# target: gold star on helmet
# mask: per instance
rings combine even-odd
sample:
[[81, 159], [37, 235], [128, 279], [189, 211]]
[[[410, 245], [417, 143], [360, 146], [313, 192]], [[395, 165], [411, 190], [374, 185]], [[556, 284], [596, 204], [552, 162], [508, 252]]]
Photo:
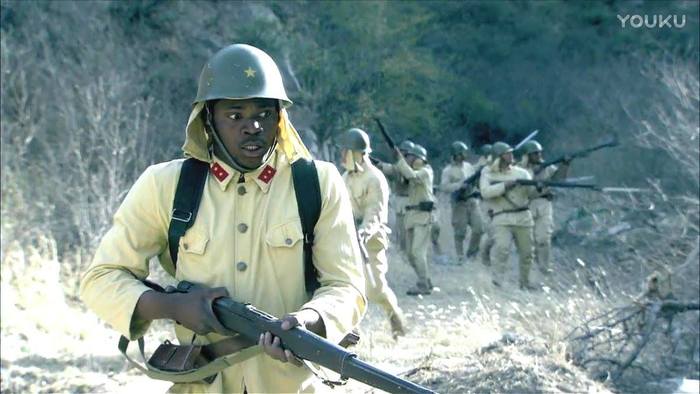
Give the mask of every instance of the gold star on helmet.
[[256, 71], [249, 66], [244, 72], [248, 78], [254, 78], [255, 76]]

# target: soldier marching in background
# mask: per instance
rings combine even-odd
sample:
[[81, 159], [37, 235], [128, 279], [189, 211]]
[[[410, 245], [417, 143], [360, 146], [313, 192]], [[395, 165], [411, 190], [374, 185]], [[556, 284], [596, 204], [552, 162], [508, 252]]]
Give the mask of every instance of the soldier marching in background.
[[498, 142], [493, 145], [492, 152], [494, 159], [492, 164], [483, 170], [480, 180], [480, 188], [483, 199], [489, 204], [489, 214], [492, 220], [494, 243], [491, 254], [491, 259], [493, 266], [493, 285], [501, 286], [509, 259], [512, 242], [514, 239], [519, 258], [519, 285], [521, 289], [532, 289], [529, 282], [529, 272], [533, 258], [532, 229], [534, 222], [529, 207], [529, 201], [534, 189], [533, 187], [517, 185], [514, 181], [520, 179], [531, 179], [530, 175], [526, 170], [514, 165], [513, 150], [509, 145], [503, 142]]
[[[479, 260], [486, 266], [491, 266], [490, 257], [491, 249], [494, 243], [493, 236], [493, 228], [491, 223], [491, 219], [488, 213], [490, 207], [489, 200], [483, 199], [481, 200], [480, 207], [482, 215], [484, 232], [479, 247]], [[480, 156], [476, 165], [477, 168], [484, 167], [484, 168], [491, 164], [492, 160], [492, 144], [485, 144], [480, 149]]]
[[452, 162], [443, 169], [441, 176], [440, 190], [451, 194], [452, 217], [451, 221], [454, 232], [454, 241], [459, 265], [463, 262], [464, 257], [463, 246], [467, 232], [467, 228], [471, 226], [471, 234], [466, 255], [467, 260], [477, 254], [483, 230], [483, 223], [479, 201], [473, 193], [475, 188], [463, 188], [463, 181], [475, 173], [474, 167], [465, 160], [468, 148], [462, 141], [456, 141], [451, 146]]
[[[395, 223], [392, 229], [400, 249], [407, 252], [407, 241], [405, 223], [405, 208], [408, 203], [408, 180], [402, 176], [396, 167], [383, 165], [378, 166], [390, 183], [390, 187], [392, 194], [391, 204], [394, 205], [395, 219]], [[399, 149], [405, 154], [408, 150], [413, 148], [414, 144], [409, 140], [405, 140], [399, 145]]]
[[406, 207], [407, 248], [409, 261], [416, 272], [418, 279], [416, 285], [407, 291], [407, 295], [426, 295], [431, 294], [433, 287], [429, 276], [427, 255], [431, 240], [431, 227], [435, 220], [434, 206], [436, 201], [433, 192], [433, 170], [427, 162], [427, 151], [422, 146], [415, 144], [407, 152], [405, 156], [397, 147], [396, 151], [398, 158], [397, 164], [386, 164], [382, 166], [386, 171], [398, 170], [409, 181], [409, 203]]
[[[551, 264], [551, 238], [553, 231], [553, 216], [552, 203], [553, 195], [551, 189], [544, 188], [536, 194], [530, 202], [529, 206], [533, 217], [534, 223], [533, 233], [535, 244], [535, 259], [541, 272], [546, 275], [550, 275], [552, 271]], [[544, 162], [541, 144], [534, 140], [530, 140], [521, 147], [523, 155], [519, 165], [528, 171], [534, 180], [550, 181], [554, 181], [566, 178], [569, 170], [570, 161], [566, 160], [558, 167], [554, 165], [550, 165], [544, 168], [540, 168], [540, 164]]]
[[341, 149], [341, 162], [345, 170], [343, 179], [350, 196], [359, 241], [366, 252], [366, 260], [364, 266], [364, 270], [366, 278], [366, 294], [369, 301], [378, 304], [388, 316], [394, 338], [405, 334], [403, 314], [398, 305], [397, 297], [389, 286], [386, 277], [388, 269], [388, 261], [386, 251], [389, 245], [388, 208], [389, 186], [382, 172], [370, 162], [369, 157], [371, 150], [369, 136], [362, 129], [352, 128], [341, 134], [338, 145]]

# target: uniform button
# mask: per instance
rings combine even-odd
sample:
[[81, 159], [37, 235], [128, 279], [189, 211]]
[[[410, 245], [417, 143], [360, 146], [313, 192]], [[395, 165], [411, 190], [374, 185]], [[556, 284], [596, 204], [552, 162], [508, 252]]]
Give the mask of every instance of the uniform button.
[[285, 240], [285, 244], [290, 245], [292, 244], [292, 239], [288, 238]]
[[186, 243], [184, 243], [183, 246], [184, 249], [187, 250], [188, 250], [188, 244]]
[[248, 227], [245, 223], [240, 223], [237, 227], [239, 232], [244, 233], [247, 231]]
[[240, 195], [244, 195], [246, 192], [246, 190], [244, 186], [239, 186], [237, 190], [238, 194]]
[[237, 263], [236, 267], [238, 271], [245, 271], [247, 269], [247, 265], [246, 263], [241, 261]]

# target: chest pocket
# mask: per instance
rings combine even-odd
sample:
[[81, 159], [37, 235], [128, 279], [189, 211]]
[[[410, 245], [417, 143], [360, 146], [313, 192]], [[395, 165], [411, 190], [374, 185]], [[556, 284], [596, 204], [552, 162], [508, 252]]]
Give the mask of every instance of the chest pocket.
[[209, 237], [204, 233], [200, 231], [190, 230], [181, 238], [180, 237], [178, 255], [204, 255], [209, 241]]
[[265, 240], [268, 245], [275, 248], [292, 248], [297, 247], [301, 248], [302, 244], [303, 234], [301, 228], [301, 224], [299, 220], [292, 220], [284, 223], [272, 226], [267, 232]]

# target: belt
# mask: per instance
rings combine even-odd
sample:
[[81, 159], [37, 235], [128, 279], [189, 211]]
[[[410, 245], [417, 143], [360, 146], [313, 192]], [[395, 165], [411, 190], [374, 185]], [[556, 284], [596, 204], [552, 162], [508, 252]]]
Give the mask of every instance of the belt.
[[435, 203], [431, 201], [422, 201], [415, 205], [408, 205], [404, 208], [407, 210], [417, 210], [422, 211], [429, 212], [435, 209]]
[[493, 218], [501, 214], [510, 213], [514, 213], [518, 212], [529, 211], [529, 207], [522, 207], [520, 208], [503, 210], [498, 212], [494, 212], [490, 210], [489, 209], [490, 217]]

